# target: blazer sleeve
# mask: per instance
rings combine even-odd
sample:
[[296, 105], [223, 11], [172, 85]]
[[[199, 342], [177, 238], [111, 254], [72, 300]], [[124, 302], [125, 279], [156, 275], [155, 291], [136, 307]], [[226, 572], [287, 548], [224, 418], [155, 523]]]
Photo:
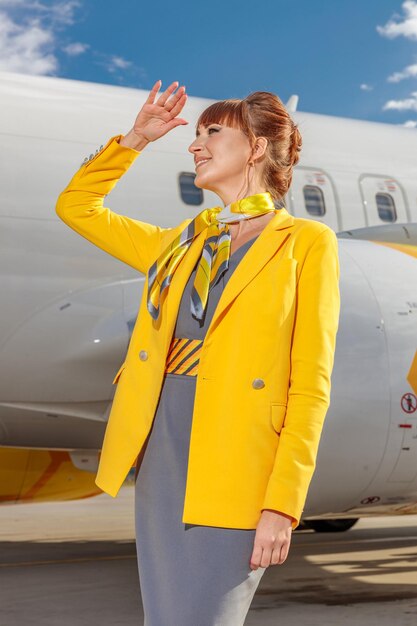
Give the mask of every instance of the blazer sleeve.
[[319, 444], [324, 421], [330, 403], [331, 381], [340, 311], [339, 277], [340, 273], [337, 237], [333, 230], [327, 226], [315, 239], [306, 256], [298, 279], [296, 309], [291, 348], [290, 381], [285, 421], [281, 431], [273, 469], [269, 479], [262, 508], [282, 512], [293, 518], [292, 527], [296, 528], [300, 521], [310, 482], [314, 472]]
[[161, 227], [118, 214], [103, 206], [105, 196], [110, 193], [121, 177], [142, 152], [117, 143], [123, 135], [116, 135], [109, 140], [102, 150], [97, 153], [91, 160], [82, 165], [59, 196], [56, 205], [56, 214], [71, 228], [101, 249], [144, 274], [152, 264], [165, 241], [165, 236], [173, 229]]

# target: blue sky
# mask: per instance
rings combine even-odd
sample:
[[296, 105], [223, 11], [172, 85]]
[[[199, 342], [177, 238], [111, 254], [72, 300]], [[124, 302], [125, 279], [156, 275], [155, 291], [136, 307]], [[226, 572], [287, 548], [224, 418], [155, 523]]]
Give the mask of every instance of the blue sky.
[[188, 95], [218, 99], [233, 97], [241, 98], [258, 89], [276, 92], [285, 103], [291, 94], [299, 94], [299, 110], [417, 127], [417, 0], [312, 0], [259, 0], [252, 2], [245, 0], [179, 0], [175, 2], [143, 0], [68, 0], [0, 0], [0, 70], [12, 71], [148, 89], [160, 78], [164, 89], [175, 79], [186, 85]]

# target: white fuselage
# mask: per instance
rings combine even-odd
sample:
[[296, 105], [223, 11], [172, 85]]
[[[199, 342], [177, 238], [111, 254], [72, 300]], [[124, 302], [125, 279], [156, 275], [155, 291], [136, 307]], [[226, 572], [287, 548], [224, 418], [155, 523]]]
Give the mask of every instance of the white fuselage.
[[[0, 189], [0, 289], [2, 306], [0, 320], [0, 446], [16, 446], [82, 449], [99, 449], [113, 391], [111, 380], [125, 353], [140, 300], [144, 277], [95, 247], [67, 227], [55, 214], [55, 200], [84, 160], [113, 135], [127, 133], [149, 92], [145, 91], [62, 79], [30, 76], [0, 72], [0, 119], [2, 178]], [[405, 413], [400, 402], [403, 395], [411, 390], [406, 378], [417, 349], [417, 264], [416, 257], [372, 241], [340, 239], [341, 289], [341, 315], [332, 381], [332, 399], [321, 440], [317, 466], [307, 501], [305, 514], [349, 517], [378, 512], [395, 512], [417, 501], [417, 413]], [[303, 137], [303, 149], [285, 205], [294, 216], [321, 220], [337, 232], [384, 224], [376, 208], [375, 193], [390, 194], [395, 204], [397, 223], [417, 223], [417, 131], [398, 126], [298, 112], [292, 113]], [[105, 202], [114, 211], [169, 228], [207, 207], [221, 204], [218, 196], [205, 191], [201, 206], [186, 205], [180, 194], [179, 175], [194, 172], [193, 156], [187, 148], [193, 142], [197, 117], [213, 100], [190, 97], [181, 115], [190, 122], [147, 146]], [[319, 188], [327, 210], [323, 216], [314, 217], [305, 209], [305, 186]], [[406, 430], [400, 426], [406, 419], [412, 426]]]

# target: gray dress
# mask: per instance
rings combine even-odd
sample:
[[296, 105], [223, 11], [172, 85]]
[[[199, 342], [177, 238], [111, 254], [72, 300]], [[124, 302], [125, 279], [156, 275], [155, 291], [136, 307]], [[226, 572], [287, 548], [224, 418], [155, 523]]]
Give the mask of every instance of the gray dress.
[[[166, 373], [164, 379], [152, 428], [135, 484], [135, 514], [136, 542], [140, 585], [146, 626], [242, 626], [259, 583], [266, 568], [251, 569], [249, 563], [254, 543], [255, 529], [235, 529], [182, 523], [182, 518], [187, 470], [190, 435], [196, 383], [196, 377], [184, 374]], [[192, 272], [183, 293], [173, 337], [203, 339], [223, 289], [241, 259], [257, 237], [246, 242], [231, 255], [227, 271], [210, 290], [205, 318], [201, 322], [193, 317], [190, 310], [190, 296], [197, 265]]]

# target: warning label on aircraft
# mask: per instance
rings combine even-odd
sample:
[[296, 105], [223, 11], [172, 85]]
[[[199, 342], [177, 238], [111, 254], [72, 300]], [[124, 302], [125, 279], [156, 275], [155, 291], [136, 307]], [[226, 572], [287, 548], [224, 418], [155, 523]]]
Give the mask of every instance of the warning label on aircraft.
[[403, 411], [407, 413], [412, 413], [416, 411], [417, 409], [417, 400], [416, 396], [412, 393], [409, 393], [409, 392], [404, 394], [401, 398], [401, 406]]
[[381, 500], [379, 496], [370, 496], [361, 500], [361, 504], [365, 505], [368, 504], [373, 504]]

